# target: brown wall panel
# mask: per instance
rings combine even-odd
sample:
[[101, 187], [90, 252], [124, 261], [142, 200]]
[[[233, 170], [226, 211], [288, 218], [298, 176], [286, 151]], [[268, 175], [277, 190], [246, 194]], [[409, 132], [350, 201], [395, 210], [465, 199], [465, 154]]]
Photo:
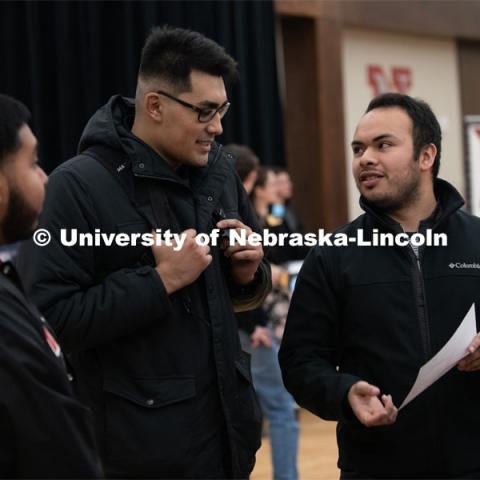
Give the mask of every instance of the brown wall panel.
[[480, 42], [458, 42], [458, 53], [462, 108], [463, 115], [480, 115]]
[[323, 221], [320, 203], [317, 199], [318, 184], [320, 180], [320, 171], [318, 163], [319, 140], [319, 121], [317, 107], [317, 85], [315, 27], [314, 20], [306, 18], [288, 17], [281, 17], [281, 21], [285, 75], [286, 101], [284, 118], [285, 124], [287, 164], [295, 186], [294, 202], [300, 216], [306, 228], [311, 229]]
[[276, 0], [276, 12], [281, 15], [292, 15], [336, 19], [345, 25], [363, 28], [369, 28], [422, 35], [435, 36], [456, 37], [466, 39], [480, 39], [480, 1], [476, 0], [316, 0], [309, 1], [301, 0]]
[[324, 213], [324, 225], [329, 229], [333, 229], [345, 223], [348, 218], [348, 211], [346, 173], [344, 118], [341, 55], [341, 27], [337, 21], [324, 18], [317, 21], [317, 34], [316, 38], [318, 57], [318, 96], [319, 122], [321, 127], [320, 136], [320, 165], [322, 181], [320, 187]]
[[340, 33], [326, 21], [318, 21], [310, 18], [285, 16], [281, 20], [284, 55], [286, 95], [285, 120], [287, 163], [296, 187], [295, 204], [307, 229], [312, 230], [319, 228], [333, 229], [346, 221], [347, 213], [345, 174], [345, 164], [343, 150], [343, 117], [340, 62], [339, 50], [340, 46]]
[[480, 2], [469, 0], [393, 0], [389, 1], [381, 0], [344, 0], [339, 2], [341, 21], [347, 25], [407, 33], [422, 35], [470, 38], [480, 38], [479, 20], [480, 16]]

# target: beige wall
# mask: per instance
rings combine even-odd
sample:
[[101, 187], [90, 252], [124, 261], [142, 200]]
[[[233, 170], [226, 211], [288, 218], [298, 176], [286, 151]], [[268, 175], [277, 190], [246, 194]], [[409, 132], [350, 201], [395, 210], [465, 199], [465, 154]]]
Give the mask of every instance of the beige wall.
[[413, 83], [407, 93], [412, 96], [421, 98], [429, 103], [439, 120], [443, 130], [442, 155], [442, 162], [439, 176], [451, 182], [464, 194], [464, 182], [462, 124], [456, 49], [454, 41], [433, 39], [426, 37], [400, 35], [346, 28], [343, 32], [343, 48], [342, 55], [345, 119], [348, 196], [349, 216], [351, 220], [362, 212], [358, 204], [358, 195], [351, 173], [351, 158], [350, 143], [357, 123], [368, 103], [373, 96], [373, 92], [368, 82], [368, 65], [380, 65], [387, 77], [391, 77], [391, 67], [406, 67], [410, 69]]

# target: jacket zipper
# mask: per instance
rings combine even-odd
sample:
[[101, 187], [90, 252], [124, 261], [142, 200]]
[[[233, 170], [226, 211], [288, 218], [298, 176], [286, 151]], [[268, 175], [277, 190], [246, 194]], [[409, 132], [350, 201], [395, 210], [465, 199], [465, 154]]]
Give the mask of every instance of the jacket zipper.
[[[426, 300], [425, 287], [421, 262], [423, 255], [423, 248], [419, 246], [418, 254], [418, 258], [411, 245], [409, 245], [401, 249], [409, 259], [411, 266], [411, 273], [413, 278], [414, 296], [415, 306], [420, 329], [420, 333], [425, 361], [429, 360], [431, 356], [431, 350], [430, 331]], [[406, 233], [402, 226], [398, 225], [399, 229], [404, 233]], [[399, 233], [397, 229], [387, 226], [396, 233]], [[425, 231], [419, 233], [425, 234]]]
[[418, 258], [409, 244], [408, 249], [408, 256], [411, 261], [414, 286], [415, 304], [417, 312], [417, 316], [419, 321], [420, 331], [423, 347], [425, 359], [427, 362], [431, 355], [430, 329], [426, 303], [425, 286], [421, 264], [422, 251], [419, 248], [419, 252]]

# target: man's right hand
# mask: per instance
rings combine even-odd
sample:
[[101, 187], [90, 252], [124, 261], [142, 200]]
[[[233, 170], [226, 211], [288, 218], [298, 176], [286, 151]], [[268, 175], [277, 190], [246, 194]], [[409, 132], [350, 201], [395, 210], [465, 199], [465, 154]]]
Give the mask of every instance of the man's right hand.
[[194, 282], [212, 261], [212, 257], [209, 253], [210, 249], [208, 246], [200, 246], [195, 240], [196, 232], [193, 228], [181, 232], [187, 236], [181, 250], [175, 251], [173, 246], [159, 245], [153, 245], [152, 250], [156, 264], [156, 269], [160, 276], [168, 295]]
[[380, 392], [379, 388], [364, 381], [359, 381], [352, 386], [348, 393], [348, 400], [353, 412], [361, 423], [368, 427], [385, 425], [389, 425], [394, 423], [396, 419], [398, 411], [393, 403], [391, 395], [383, 395], [379, 398]]

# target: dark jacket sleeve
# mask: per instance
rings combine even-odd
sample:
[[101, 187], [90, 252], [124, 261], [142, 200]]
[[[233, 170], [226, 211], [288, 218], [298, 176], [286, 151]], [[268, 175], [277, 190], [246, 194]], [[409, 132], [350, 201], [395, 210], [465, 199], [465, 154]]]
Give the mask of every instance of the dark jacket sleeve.
[[[264, 257], [258, 268], [255, 278], [249, 286], [240, 287], [230, 282], [230, 292], [235, 312], [244, 312], [261, 306], [272, 287], [271, 278], [271, 271], [269, 263]], [[238, 177], [235, 175], [237, 185], [239, 214], [244, 224], [248, 226], [255, 232], [260, 232], [251, 203], [245, 190]]]
[[71, 172], [61, 169], [50, 175], [44, 208], [39, 226], [51, 232], [52, 239], [48, 246], [39, 247], [30, 241], [20, 248], [17, 265], [23, 281], [33, 299], [55, 330], [64, 349], [69, 353], [91, 348], [129, 334], [153, 322], [159, 321], [171, 312], [171, 304], [159, 275], [153, 267], [122, 268], [100, 279], [97, 266], [94, 247], [64, 246], [60, 243], [60, 228], [75, 228], [80, 232], [92, 232], [100, 226], [96, 218], [95, 208], [86, 188]]
[[350, 421], [352, 413], [346, 406], [346, 396], [350, 387], [360, 379], [350, 374], [338, 373], [337, 368], [340, 351], [339, 310], [339, 300], [334, 293], [332, 282], [328, 279], [320, 248], [312, 249], [306, 259], [299, 274], [292, 299], [279, 356], [284, 382], [288, 390], [294, 397], [298, 404], [324, 419]]
[[42, 338], [41, 334], [18, 321], [18, 316], [26, 314], [19, 308], [11, 306], [12, 300], [1, 294], [0, 299], [1, 306], [0, 347], [0, 422], [2, 426], [2, 435], [0, 441], [0, 470], [2, 478], [6, 475], [19, 478], [103, 478], [103, 473], [96, 451], [90, 411], [73, 398], [66, 374], [60, 360], [56, 358]]

